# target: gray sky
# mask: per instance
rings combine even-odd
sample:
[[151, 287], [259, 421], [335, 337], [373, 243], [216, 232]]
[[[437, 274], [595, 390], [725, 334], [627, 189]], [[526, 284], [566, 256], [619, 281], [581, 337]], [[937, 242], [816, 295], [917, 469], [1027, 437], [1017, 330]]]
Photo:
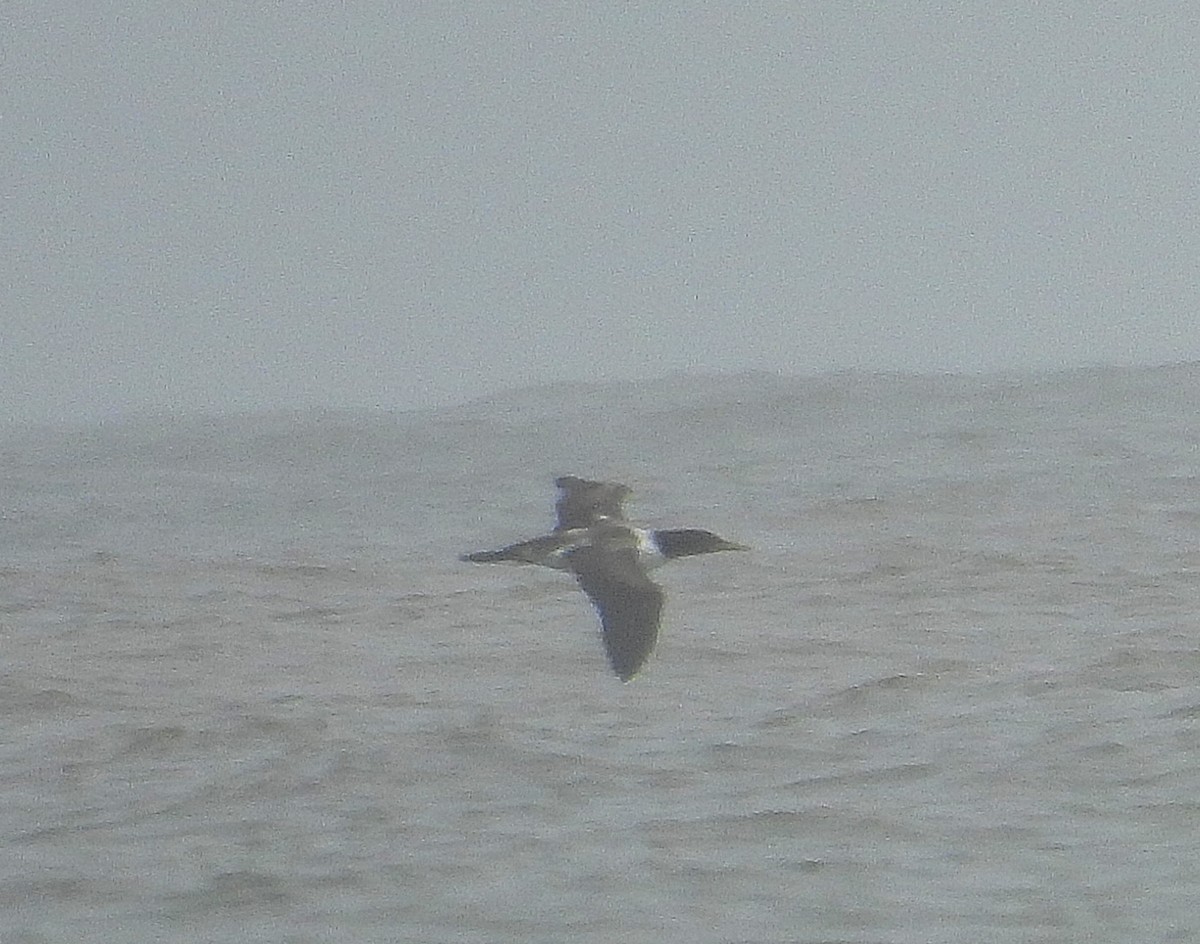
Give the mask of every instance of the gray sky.
[[421, 407], [533, 382], [759, 368], [801, 373], [852, 367], [966, 371], [1200, 360], [1200, 16], [1192, 4], [1138, 0], [985, 3], [906, 2], [730, 4], [435, 3], [75, 2], [13, 0], [0, 13], [0, 407], [9, 421], [111, 416], [129, 411], [246, 409], [307, 405]]

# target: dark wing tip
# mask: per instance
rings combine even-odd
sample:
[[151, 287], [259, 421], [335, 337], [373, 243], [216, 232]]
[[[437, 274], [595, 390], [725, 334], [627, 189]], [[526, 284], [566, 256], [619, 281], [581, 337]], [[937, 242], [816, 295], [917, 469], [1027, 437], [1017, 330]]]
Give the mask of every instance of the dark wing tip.
[[[606, 645], [609, 663], [614, 673], [622, 683], [626, 683], [632, 680], [644, 666], [653, 650], [653, 643], [642, 652], [638, 652], [631, 655], [619, 651], [611, 645]], [[606, 636], [606, 644], [610, 641]]]
[[555, 486], [570, 495], [581, 494], [603, 494], [607, 496], [618, 496], [622, 499], [630, 494], [631, 489], [622, 483], [591, 480], [572, 475], [565, 475], [555, 478]]
[[604, 625], [603, 638], [609, 663], [613, 671], [622, 682], [628, 682], [636, 676], [648, 661], [656, 646], [659, 627], [656, 613], [653, 620], [634, 626], [622, 626], [601, 618]]

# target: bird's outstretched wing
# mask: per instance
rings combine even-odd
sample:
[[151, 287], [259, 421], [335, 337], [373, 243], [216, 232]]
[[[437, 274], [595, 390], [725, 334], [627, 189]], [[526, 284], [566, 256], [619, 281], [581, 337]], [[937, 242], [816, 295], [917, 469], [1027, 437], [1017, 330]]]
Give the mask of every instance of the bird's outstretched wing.
[[634, 676], [646, 661], [656, 644], [664, 595], [660, 587], [652, 582], [638, 564], [636, 549], [632, 547], [614, 550], [583, 546], [570, 555], [570, 568], [597, 610], [601, 620], [604, 643], [611, 666], [622, 681], [627, 681]]
[[554, 482], [561, 491], [556, 507], [558, 521], [555, 530], [559, 531], [589, 527], [603, 520], [624, 520], [622, 503], [632, 490], [622, 484], [591, 481], [572, 476], [561, 476]]

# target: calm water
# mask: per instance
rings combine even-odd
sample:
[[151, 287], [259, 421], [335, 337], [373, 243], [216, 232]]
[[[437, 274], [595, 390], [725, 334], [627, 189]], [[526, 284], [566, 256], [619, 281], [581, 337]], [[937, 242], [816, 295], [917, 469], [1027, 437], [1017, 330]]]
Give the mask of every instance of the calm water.
[[[1200, 932], [1200, 366], [980, 379], [844, 375], [797, 381], [757, 375], [525, 393], [435, 414], [307, 415], [121, 424], [9, 434], [0, 442], [0, 711], [0, 942], [78, 941], [753, 942], [1195, 941]], [[629, 482], [636, 490], [629, 511], [651, 524], [707, 526], [756, 550], [679, 562], [658, 572], [669, 598], [658, 655], [628, 686], [608, 675], [591, 608], [569, 577], [544, 570], [460, 565], [458, 553], [536, 534], [552, 522], [553, 476], [566, 472]]]

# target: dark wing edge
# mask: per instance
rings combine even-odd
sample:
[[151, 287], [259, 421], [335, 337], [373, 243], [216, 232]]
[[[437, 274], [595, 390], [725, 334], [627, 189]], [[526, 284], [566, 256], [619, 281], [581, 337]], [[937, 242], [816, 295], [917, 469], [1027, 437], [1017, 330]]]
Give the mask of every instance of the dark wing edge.
[[585, 555], [572, 563], [578, 582], [595, 607], [601, 619], [603, 640], [611, 668], [623, 682], [632, 679], [646, 662], [656, 645], [664, 596], [663, 590], [647, 578], [637, 566], [635, 553], [630, 550], [619, 555]]

